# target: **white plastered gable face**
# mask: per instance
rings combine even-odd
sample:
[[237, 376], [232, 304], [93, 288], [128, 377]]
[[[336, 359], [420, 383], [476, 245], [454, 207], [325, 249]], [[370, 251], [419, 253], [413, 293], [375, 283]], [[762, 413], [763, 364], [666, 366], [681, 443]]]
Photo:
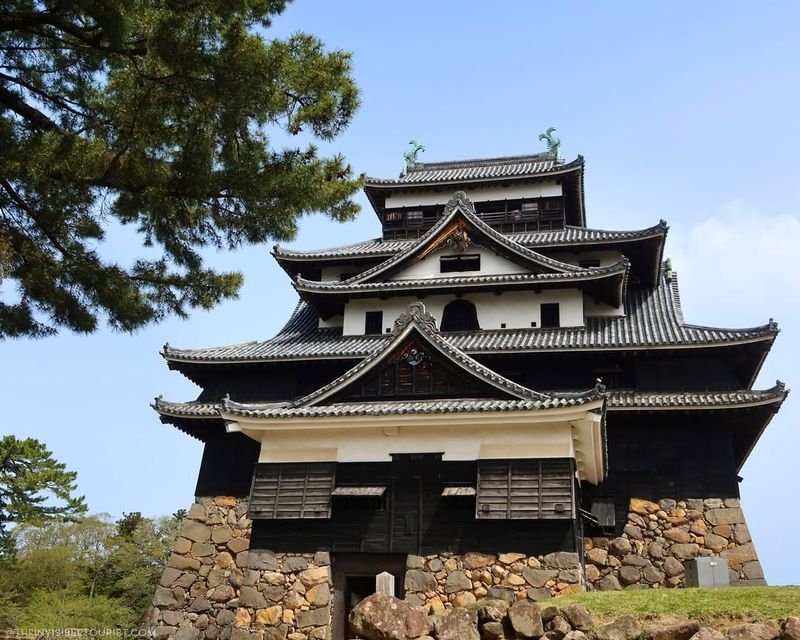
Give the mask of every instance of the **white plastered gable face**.
[[[442, 246], [421, 259], [410, 264], [405, 268], [389, 277], [389, 281], [419, 279], [481, 275], [525, 274], [532, 273], [531, 270], [508, 259], [499, 255], [493, 250], [477, 244], [471, 244], [462, 251], [457, 251], [448, 245]], [[441, 267], [441, 258], [456, 257], [464, 258], [470, 256], [479, 256], [480, 264], [479, 270], [443, 273]]]

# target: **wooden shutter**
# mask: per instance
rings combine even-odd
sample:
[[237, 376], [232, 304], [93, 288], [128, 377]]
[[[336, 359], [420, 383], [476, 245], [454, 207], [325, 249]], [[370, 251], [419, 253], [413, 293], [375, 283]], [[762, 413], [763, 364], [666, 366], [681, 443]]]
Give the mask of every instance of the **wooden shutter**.
[[478, 471], [476, 510], [476, 519], [571, 519], [575, 517], [573, 463], [571, 459], [528, 459], [514, 460], [480, 461]]
[[257, 464], [251, 491], [248, 516], [254, 519], [292, 519], [331, 518], [331, 496], [335, 480], [335, 463], [302, 463], [298, 464]]

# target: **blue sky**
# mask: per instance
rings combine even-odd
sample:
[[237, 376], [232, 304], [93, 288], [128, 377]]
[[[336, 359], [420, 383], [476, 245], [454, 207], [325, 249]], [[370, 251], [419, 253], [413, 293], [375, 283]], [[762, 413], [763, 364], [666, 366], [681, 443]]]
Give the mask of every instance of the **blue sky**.
[[[666, 249], [681, 280], [685, 316], [693, 323], [740, 327], [762, 324], [774, 316], [783, 328], [756, 386], [770, 387], [777, 377], [798, 388], [800, 270], [796, 266], [800, 229], [800, 187], [798, 181], [800, 42], [800, 4], [789, 2], [626, 2], [332, 2], [297, 0], [266, 35], [276, 38], [300, 29], [319, 35], [329, 47], [351, 50], [364, 104], [347, 132], [322, 150], [343, 153], [357, 171], [388, 178], [398, 174], [410, 138], [426, 144], [425, 161], [526, 153], [544, 149], [537, 135], [548, 126], [556, 126], [565, 158], [587, 157], [586, 194], [589, 226], [614, 229], [643, 228], [665, 218], [671, 226]], [[12, 341], [1, 344], [3, 431], [42, 439], [79, 477], [79, 485], [93, 511], [168, 513], [190, 505], [201, 454], [200, 443], [160, 422], [148, 405], [157, 393], [174, 400], [193, 399], [200, 390], [178, 373], [169, 372], [158, 352], [164, 342], [183, 347], [210, 346], [271, 337], [286, 320], [296, 299], [288, 280], [263, 246], [209, 257], [215, 266], [242, 270], [248, 279], [239, 299], [185, 321], [170, 320], [131, 336], [105, 330], [91, 336], [62, 335], [41, 341]], [[800, 528], [795, 491], [800, 443], [798, 398], [790, 397], [743, 468], [743, 505], [769, 581], [774, 584], [800, 584], [800, 555], [788, 553], [785, 540]], [[343, 244], [379, 235], [377, 220], [360, 195], [364, 210], [356, 221], [341, 226], [317, 215], [304, 218], [294, 247], [309, 248]], [[135, 255], [136, 246], [124, 236], [108, 244], [108, 252], [124, 261]]]

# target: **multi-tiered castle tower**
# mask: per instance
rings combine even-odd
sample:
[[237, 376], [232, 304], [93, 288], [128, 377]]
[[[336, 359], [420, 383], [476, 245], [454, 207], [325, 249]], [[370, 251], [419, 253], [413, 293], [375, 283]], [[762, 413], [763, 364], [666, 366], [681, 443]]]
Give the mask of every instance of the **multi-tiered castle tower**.
[[782, 384], [763, 391], [751, 388], [778, 331], [774, 322], [748, 329], [725, 329], [687, 324], [682, 315], [676, 274], [662, 257], [668, 228], [664, 221], [637, 231], [608, 231], [586, 227], [583, 157], [564, 163], [553, 144], [549, 152], [527, 156], [421, 164], [412, 153], [400, 179], [368, 179], [365, 191], [383, 226], [383, 237], [343, 247], [302, 252], [276, 248], [273, 255], [293, 282], [300, 299], [286, 326], [270, 340], [203, 349], [163, 349], [168, 365], [203, 387], [197, 401], [155, 403], [162, 420], [205, 442], [196, 493], [198, 497], [156, 597], [151, 621], [160, 636], [222, 637], [257, 633], [270, 639], [344, 638], [349, 607], [373, 590], [375, 573], [394, 573], [399, 594], [434, 611], [487, 597], [538, 599], [583, 588], [674, 587], [684, 582], [683, 560], [714, 554], [728, 559], [734, 585], [764, 582], [739, 502], [738, 472], [787, 393]]

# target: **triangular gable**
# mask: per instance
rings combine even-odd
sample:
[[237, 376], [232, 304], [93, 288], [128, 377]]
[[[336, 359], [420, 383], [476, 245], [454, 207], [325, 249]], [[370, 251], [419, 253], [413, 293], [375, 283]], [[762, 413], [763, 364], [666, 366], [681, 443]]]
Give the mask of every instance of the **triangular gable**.
[[[404, 381], [395, 397], [414, 394], [415, 384], [430, 384], [425, 393], [419, 393], [421, 398], [433, 398], [437, 393], [462, 395], [466, 393], [475, 393], [481, 397], [493, 397], [505, 399], [548, 400], [551, 396], [533, 391], [509, 380], [484, 366], [451, 345], [437, 333], [435, 318], [426, 312], [423, 303], [415, 302], [395, 321], [394, 338], [381, 348], [344, 374], [324, 387], [292, 403], [292, 407], [306, 407], [321, 404], [330, 404], [348, 396], [363, 399], [365, 387], [375, 381], [380, 386], [382, 377], [388, 369], [393, 368], [396, 375], [412, 376], [410, 381]], [[442, 385], [441, 378], [444, 374], [452, 378], [451, 388]]]
[[366, 283], [380, 281], [444, 246], [451, 246], [456, 253], [465, 251], [472, 243], [478, 243], [515, 262], [526, 267], [534, 273], [567, 273], [590, 272], [591, 270], [566, 263], [553, 259], [526, 248], [491, 227], [478, 217], [473, 203], [463, 191], [459, 191], [446, 203], [443, 217], [412, 246], [370, 269], [342, 282], [343, 285]]

